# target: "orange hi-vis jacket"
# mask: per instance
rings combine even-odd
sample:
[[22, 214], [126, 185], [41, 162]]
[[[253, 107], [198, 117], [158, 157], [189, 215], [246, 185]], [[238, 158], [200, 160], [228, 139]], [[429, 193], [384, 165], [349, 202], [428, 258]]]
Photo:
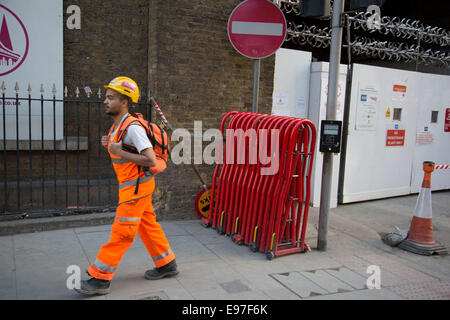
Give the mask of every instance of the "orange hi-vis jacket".
[[[119, 186], [119, 204], [132, 200], [138, 199], [150, 195], [154, 190], [154, 179], [153, 175], [147, 176], [143, 170], [135, 163], [119, 157], [109, 152], [110, 136], [114, 128], [114, 124], [109, 131], [107, 148], [116, 174]], [[122, 129], [122, 124], [126, 121], [123, 121], [116, 132], [115, 136], [113, 138], [113, 142], [118, 143], [118, 138]], [[127, 116], [131, 118], [131, 115]]]
[[[160, 225], [156, 220], [156, 216], [152, 204], [152, 196], [155, 186], [155, 180], [153, 176], [146, 176], [145, 172], [139, 168], [137, 164], [126, 160], [114, 155], [109, 152], [110, 136], [112, 134], [113, 126], [108, 135], [108, 151], [111, 157], [114, 169], [116, 173], [119, 185], [119, 205], [116, 210], [116, 216], [112, 227], [110, 240], [100, 249], [95, 260], [91, 265], [88, 271], [90, 275], [98, 279], [111, 280], [123, 256], [134, 241], [136, 235], [138, 233], [152, 259], [156, 267], [160, 268], [175, 259], [175, 255], [170, 246]], [[117, 143], [121, 128], [119, 128], [112, 141]]]

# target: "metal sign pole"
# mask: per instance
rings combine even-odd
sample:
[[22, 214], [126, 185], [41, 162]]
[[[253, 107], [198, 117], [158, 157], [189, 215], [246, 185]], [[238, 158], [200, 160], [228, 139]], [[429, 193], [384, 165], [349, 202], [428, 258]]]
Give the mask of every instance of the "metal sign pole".
[[[341, 18], [343, 11], [345, 0], [335, 0], [333, 5], [332, 24], [329, 71], [328, 88], [327, 107], [326, 120], [336, 120], [336, 107], [339, 79], [339, 71], [341, 55], [342, 33], [342, 24]], [[326, 151], [323, 155], [323, 162], [319, 218], [319, 223], [317, 249], [325, 252], [327, 245], [327, 235], [328, 215], [330, 204], [331, 185], [333, 168], [333, 154]]]
[[260, 65], [261, 59], [255, 59], [254, 66], [254, 71], [253, 90], [253, 95], [252, 112], [257, 114], [258, 110], [258, 106], [259, 90], [260, 70]]

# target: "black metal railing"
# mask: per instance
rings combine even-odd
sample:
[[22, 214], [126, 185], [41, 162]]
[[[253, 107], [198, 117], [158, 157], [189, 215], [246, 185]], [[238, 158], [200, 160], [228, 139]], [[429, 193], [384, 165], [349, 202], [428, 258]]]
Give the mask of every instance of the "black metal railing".
[[[101, 145], [101, 136], [106, 135], [112, 123], [111, 119], [104, 111], [101, 90], [93, 96], [87, 86], [82, 97], [77, 87], [74, 98], [69, 96], [66, 88], [64, 97], [58, 98], [54, 87], [52, 97], [46, 99], [42, 88], [40, 97], [33, 97], [29, 87], [27, 97], [20, 96], [17, 87], [15, 97], [7, 97], [3, 85], [1, 100], [1, 136], [0, 151], [2, 156], [0, 178], [0, 220], [5, 220], [35, 216], [63, 215], [86, 212], [112, 210], [117, 204], [117, 181], [113, 172], [109, 155]], [[141, 99], [130, 112], [141, 112], [150, 122], [152, 116], [150, 99]]]

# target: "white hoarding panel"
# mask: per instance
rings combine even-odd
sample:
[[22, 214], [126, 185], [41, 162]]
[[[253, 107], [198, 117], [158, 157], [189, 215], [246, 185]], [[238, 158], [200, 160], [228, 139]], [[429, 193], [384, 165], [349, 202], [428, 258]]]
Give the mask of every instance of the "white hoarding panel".
[[[315, 156], [311, 179], [311, 205], [318, 208], [320, 205], [321, 185], [322, 177], [323, 155], [319, 152], [320, 130], [320, 121], [326, 119], [327, 102], [328, 92], [328, 78], [329, 64], [325, 62], [313, 62], [311, 66], [311, 76], [309, 102], [309, 114], [308, 118], [316, 125], [317, 133]], [[336, 120], [343, 120], [345, 102], [346, 82], [346, 78], [347, 70], [346, 66], [342, 65], [340, 67], [337, 102], [336, 109]], [[337, 198], [339, 175], [339, 169], [340, 155], [333, 154], [333, 173], [331, 185], [330, 205], [331, 209], [337, 207], [338, 196]]]
[[[43, 85], [44, 93], [44, 98], [53, 99], [52, 89], [54, 84], [56, 89], [56, 99], [62, 99], [63, 92], [63, 0], [41, 0], [37, 1], [23, 0], [1, 0], [0, 7], [0, 83], [4, 83], [6, 88], [5, 98], [16, 98], [15, 86], [17, 82], [20, 98], [28, 98], [28, 86], [32, 88], [31, 97], [38, 100], [41, 96], [41, 85]], [[41, 115], [44, 114], [44, 140], [53, 140], [54, 136], [53, 128], [54, 114], [56, 122], [56, 140], [63, 139], [63, 108], [62, 103], [56, 103], [54, 112], [52, 102], [46, 102], [42, 108], [40, 101], [33, 101], [30, 108], [28, 101], [21, 100], [17, 106], [15, 100], [7, 99], [5, 103], [5, 109], [0, 111], [0, 139], [3, 139], [3, 125], [6, 124], [6, 140], [13, 140], [17, 139], [16, 128], [16, 121], [18, 122], [19, 140], [29, 140], [30, 117], [31, 119], [31, 140], [41, 140]], [[3, 120], [3, 110], [6, 114]], [[3, 100], [0, 104], [3, 108]]]
[[[422, 165], [424, 161], [432, 161], [438, 164], [450, 164], [450, 132], [445, 132], [445, 125], [447, 109], [450, 108], [450, 76], [427, 74], [421, 74], [420, 80], [421, 82], [418, 108], [417, 113], [416, 141], [414, 154], [411, 183], [411, 192], [415, 193], [420, 191], [424, 173]], [[432, 173], [431, 180], [431, 189], [435, 190], [450, 189], [450, 169], [436, 170]]]
[[310, 69], [312, 56], [311, 52], [305, 52], [297, 50], [287, 49], [281, 48], [276, 52], [274, 78], [273, 101], [272, 114], [302, 118], [308, 117], [308, 105], [309, 87]]
[[420, 73], [394, 69], [355, 64], [353, 68], [351, 100], [350, 104], [345, 171], [343, 185], [343, 203], [409, 194], [411, 187], [411, 171], [416, 141], [416, 133], [417, 111], [419, 107], [421, 88]]

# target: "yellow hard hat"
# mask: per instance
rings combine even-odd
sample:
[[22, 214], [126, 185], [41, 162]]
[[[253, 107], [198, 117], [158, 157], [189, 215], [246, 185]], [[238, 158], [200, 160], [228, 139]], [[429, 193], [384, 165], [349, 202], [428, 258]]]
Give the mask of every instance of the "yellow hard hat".
[[130, 97], [133, 103], [137, 103], [139, 99], [139, 88], [136, 82], [130, 78], [121, 76], [117, 77], [110, 81], [109, 85], [103, 86], [107, 89], [111, 89], [129, 97]]

